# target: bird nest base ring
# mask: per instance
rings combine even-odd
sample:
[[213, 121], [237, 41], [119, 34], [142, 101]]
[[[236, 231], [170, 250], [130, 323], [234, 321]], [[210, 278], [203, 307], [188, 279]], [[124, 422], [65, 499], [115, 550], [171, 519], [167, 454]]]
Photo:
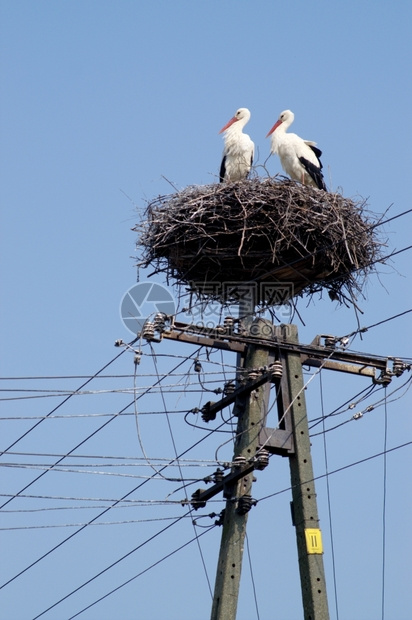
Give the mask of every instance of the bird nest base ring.
[[236, 284], [240, 287], [252, 283], [258, 285], [256, 304], [275, 305], [268, 292], [277, 287], [283, 290], [284, 300], [327, 289], [331, 298], [353, 300], [360, 291], [366, 278], [380, 260], [383, 243], [378, 240], [376, 233], [376, 218], [367, 211], [365, 201], [357, 203], [337, 193], [330, 193], [306, 186], [284, 178], [270, 177], [241, 180], [237, 182], [188, 187], [172, 195], [161, 196], [149, 203], [142, 222], [133, 229], [139, 233], [138, 245], [142, 256], [137, 266], [154, 268], [153, 274], [164, 273], [168, 282], [188, 286], [190, 290], [201, 297], [225, 303], [238, 300]]

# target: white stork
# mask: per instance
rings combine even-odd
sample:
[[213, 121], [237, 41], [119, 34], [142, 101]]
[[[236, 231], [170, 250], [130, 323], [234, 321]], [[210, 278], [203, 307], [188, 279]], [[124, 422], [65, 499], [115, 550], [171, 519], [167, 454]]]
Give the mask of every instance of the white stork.
[[293, 179], [305, 184], [327, 191], [322, 172], [322, 164], [320, 160], [321, 152], [316, 146], [316, 142], [304, 140], [294, 133], [285, 133], [294, 120], [294, 114], [289, 110], [285, 110], [280, 114], [279, 118], [266, 137], [272, 134], [271, 141], [271, 152], [279, 155], [282, 167], [287, 174]]
[[224, 141], [224, 148], [220, 171], [220, 182], [232, 182], [241, 180], [247, 178], [253, 162], [254, 152], [254, 144], [248, 135], [243, 133], [242, 130], [249, 120], [251, 115], [250, 111], [246, 108], [239, 108], [235, 114], [221, 130], [219, 133], [225, 132]]

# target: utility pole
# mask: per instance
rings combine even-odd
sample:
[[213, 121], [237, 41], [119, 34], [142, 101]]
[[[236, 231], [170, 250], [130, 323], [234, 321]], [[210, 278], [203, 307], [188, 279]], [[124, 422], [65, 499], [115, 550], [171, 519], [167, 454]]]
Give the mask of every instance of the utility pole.
[[[296, 530], [302, 596], [305, 620], [328, 620], [329, 616], [323, 560], [323, 548], [318, 513], [310, 446], [310, 442], [300, 355], [298, 351], [284, 351], [281, 355], [282, 364], [281, 401], [278, 406], [280, 420], [288, 419], [284, 432], [283, 448], [287, 442], [291, 476], [293, 524]], [[211, 620], [235, 620], [236, 615], [244, 542], [248, 514], [242, 511], [242, 498], [251, 497], [253, 471], [230, 486], [224, 513], [222, 537], [217, 570]], [[250, 392], [247, 402], [243, 395], [235, 401], [235, 410], [239, 416], [233, 462], [244, 460], [249, 461], [260, 448], [260, 429], [266, 416], [269, 384]], [[250, 370], [269, 365], [269, 356], [274, 344], [269, 342], [266, 348], [248, 345], [244, 369]], [[284, 325], [282, 329], [284, 342], [298, 345], [297, 327], [293, 325]], [[258, 339], [264, 338], [262, 326], [270, 326], [266, 333], [272, 334], [273, 327], [269, 322], [258, 319], [249, 326]]]
[[[299, 352], [287, 351], [284, 355], [290, 401], [289, 405], [293, 432], [294, 448], [294, 454], [289, 455], [292, 493], [292, 518], [296, 531], [301, 587], [305, 620], [328, 620], [329, 616], [324, 569], [322, 540], [319, 522], [314, 477], [311, 454], [308, 421], [305, 400], [301, 358]], [[297, 326], [293, 325], [288, 325], [283, 328], [288, 331], [288, 342], [298, 344]]]
[[[249, 473], [234, 483], [226, 486], [224, 493], [227, 499], [223, 519], [223, 528], [216, 577], [211, 620], [235, 620], [236, 615], [247, 519], [252, 500], [251, 493], [253, 474], [253, 468]], [[233, 460], [233, 470], [249, 461], [256, 453], [259, 447], [259, 432], [261, 423], [264, 418], [264, 409], [267, 404], [267, 393], [270, 386], [266, 383], [246, 395], [239, 395], [235, 402], [234, 409], [238, 416], [238, 420]], [[245, 375], [254, 369], [268, 365], [269, 355], [269, 348], [251, 344], [247, 348], [244, 369]], [[266, 339], [265, 332], [271, 334], [273, 330], [262, 330], [263, 326], [272, 326], [267, 320], [257, 319], [249, 324], [249, 333], [261, 339]]]
[[[221, 519], [223, 526], [221, 545], [218, 563], [211, 620], [235, 620], [237, 605], [248, 510], [254, 504], [251, 495], [253, 469], [263, 469], [268, 463], [269, 453], [289, 458], [292, 495], [292, 517], [296, 533], [302, 596], [305, 620], [328, 620], [329, 616], [324, 572], [322, 540], [319, 523], [301, 364], [316, 368], [320, 367], [371, 379], [374, 384], [387, 386], [394, 377], [399, 377], [412, 366], [398, 358], [361, 354], [344, 350], [346, 340], [319, 334], [310, 345], [299, 344], [297, 327], [293, 325], [275, 326], [263, 319], [255, 319], [242, 334], [236, 334], [229, 328], [204, 329], [197, 326], [174, 322], [170, 329], [159, 337], [230, 351], [245, 359], [243, 370], [246, 380], [219, 401], [207, 403], [202, 409], [202, 418], [206, 423], [215, 419], [217, 412], [234, 404], [233, 413], [239, 416], [231, 472], [223, 477], [220, 469], [216, 472], [214, 485], [206, 490], [198, 489], [192, 496], [191, 504], [195, 510], [206, 505], [208, 500], [222, 492], [227, 501]], [[277, 404], [279, 421], [276, 428], [268, 428], [266, 424], [271, 381], [276, 384]]]

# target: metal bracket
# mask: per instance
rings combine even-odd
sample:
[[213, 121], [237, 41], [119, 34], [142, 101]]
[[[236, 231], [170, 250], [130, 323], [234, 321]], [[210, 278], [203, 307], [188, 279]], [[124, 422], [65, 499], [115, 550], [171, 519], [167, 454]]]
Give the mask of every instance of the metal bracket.
[[232, 466], [232, 471], [208, 489], [197, 489], [192, 495], [192, 499], [182, 501], [182, 505], [190, 503], [195, 510], [205, 507], [207, 501], [222, 491], [225, 498], [230, 499], [233, 495], [233, 488], [235, 483], [240, 479], [244, 477], [255, 469], [256, 463], [254, 460], [246, 463]]
[[202, 409], [202, 419], [206, 422], [208, 422], [215, 419], [218, 412], [234, 403], [236, 399], [247, 395], [269, 381], [272, 381], [273, 377], [270, 367], [268, 367], [261, 375], [255, 379], [248, 380], [244, 385], [241, 385], [230, 394], [222, 398], [220, 401], [216, 402], [209, 401]]
[[162, 338], [170, 339], [198, 345], [231, 351], [243, 354], [249, 342], [283, 351], [295, 351], [301, 354], [302, 364], [311, 367], [317, 367], [370, 377], [374, 383], [387, 385], [393, 376], [400, 376], [406, 368], [410, 370], [411, 366], [403, 362], [400, 358], [357, 354], [342, 349], [347, 345], [347, 339], [322, 334], [316, 336], [310, 345], [298, 344], [292, 344], [282, 337], [280, 326], [274, 326], [273, 340], [261, 340], [234, 333], [231, 327], [219, 326], [213, 329], [173, 321], [171, 328], [162, 332]]
[[219, 327], [212, 329], [204, 327], [199, 327], [195, 325], [182, 323], [178, 322], [174, 322], [171, 330], [166, 331], [162, 334], [163, 338], [209, 347], [222, 349], [240, 353], [245, 352], [246, 344], [243, 342], [233, 340], [233, 334], [229, 328]]
[[[292, 426], [290, 409], [291, 403], [290, 393], [287, 378], [287, 374], [285, 366], [285, 356], [284, 351], [280, 351], [280, 361], [282, 365], [282, 372], [281, 377], [276, 377], [274, 381], [276, 388], [276, 400], [279, 424], [278, 428], [270, 428], [266, 426], [267, 418], [266, 414], [259, 435], [259, 444], [270, 453], [285, 456], [291, 456], [294, 452], [293, 430]], [[269, 409], [267, 401], [265, 411]]]
[[[386, 358], [377, 356], [359, 354], [337, 349], [335, 348], [337, 344], [342, 342], [342, 340], [329, 335], [317, 335], [309, 346], [303, 346], [303, 351], [301, 355], [302, 364], [312, 367], [318, 367], [364, 376], [369, 376], [375, 384], [387, 385], [391, 382], [393, 375], [398, 377], [407, 369], [411, 368], [399, 358], [391, 357]], [[322, 346], [322, 338], [324, 342]]]

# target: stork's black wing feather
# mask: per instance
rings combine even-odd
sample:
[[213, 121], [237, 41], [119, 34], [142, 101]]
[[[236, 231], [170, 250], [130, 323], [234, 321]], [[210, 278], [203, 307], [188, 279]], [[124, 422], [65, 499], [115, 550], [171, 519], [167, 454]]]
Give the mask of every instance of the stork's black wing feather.
[[223, 156], [220, 168], [220, 172], [219, 174], [221, 183], [224, 182], [225, 178], [226, 168], [225, 164], [226, 160], [226, 156], [227, 155]]
[[319, 160], [320, 168], [322, 168], [322, 164], [321, 163], [320, 158], [322, 154], [322, 151], [318, 148], [316, 146], [312, 145], [309, 144], [308, 146], [310, 147], [318, 159]]
[[303, 157], [299, 157], [299, 160], [307, 172], [313, 180], [318, 188], [327, 191], [326, 184], [325, 186], [323, 175], [320, 167], [318, 167]]

